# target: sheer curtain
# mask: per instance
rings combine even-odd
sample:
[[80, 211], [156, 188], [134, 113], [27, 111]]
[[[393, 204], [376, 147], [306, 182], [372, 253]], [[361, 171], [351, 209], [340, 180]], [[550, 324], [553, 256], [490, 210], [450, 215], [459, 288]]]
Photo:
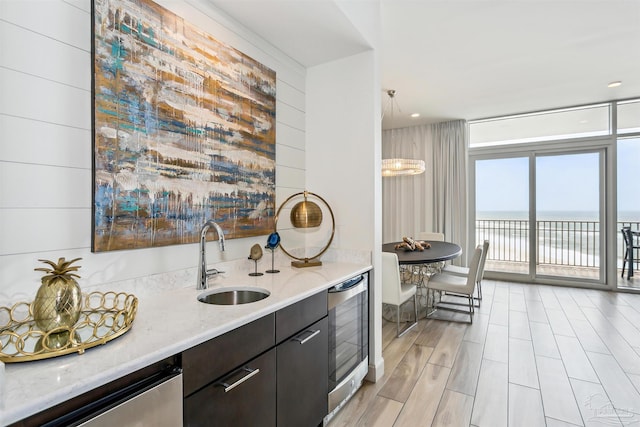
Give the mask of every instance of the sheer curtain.
[[[425, 159], [426, 173], [415, 176], [383, 177], [382, 183], [383, 221], [383, 242], [397, 241], [404, 236], [414, 236], [421, 231], [430, 231], [443, 232], [447, 241], [455, 242], [466, 248], [468, 230], [467, 217], [467, 138], [465, 121], [459, 120], [449, 122], [382, 131], [382, 158], [406, 158]], [[458, 263], [466, 265], [466, 258], [463, 254]]]

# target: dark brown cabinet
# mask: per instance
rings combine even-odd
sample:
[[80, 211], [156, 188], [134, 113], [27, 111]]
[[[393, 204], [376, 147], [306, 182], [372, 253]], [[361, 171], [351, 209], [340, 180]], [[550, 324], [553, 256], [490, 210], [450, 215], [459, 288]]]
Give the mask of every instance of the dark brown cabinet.
[[229, 373], [260, 354], [274, 347], [275, 338], [275, 313], [261, 318], [182, 352], [182, 360], [184, 391], [184, 397], [189, 396], [206, 385]]
[[326, 316], [319, 321], [302, 330], [301, 332], [280, 344], [276, 347], [277, 361], [277, 423], [278, 427], [299, 426], [316, 426], [321, 424], [328, 411], [327, 395], [328, 391], [328, 320]]
[[328, 375], [328, 343], [327, 292], [321, 292], [297, 303], [192, 348], [182, 353], [182, 360], [184, 383], [184, 425], [191, 426], [231, 425], [236, 426], [319, 426], [327, 413]]
[[276, 426], [276, 396], [275, 392], [276, 378], [276, 349], [271, 350], [252, 360], [225, 376], [188, 397], [184, 401], [185, 425], [206, 427], [215, 425], [224, 426]]
[[276, 388], [275, 331], [275, 315], [271, 314], [182, 352], [182, 358], [184, 389], [184, 426], [209, 426], [213, 425], [228, 426], [276, 426], [276, 403], [275, 396]]

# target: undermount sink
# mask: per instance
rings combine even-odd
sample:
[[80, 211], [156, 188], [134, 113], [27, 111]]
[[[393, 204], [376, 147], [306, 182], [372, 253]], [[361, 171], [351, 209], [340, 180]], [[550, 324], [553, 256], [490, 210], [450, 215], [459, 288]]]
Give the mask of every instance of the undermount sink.
[[202, 293], [197, 297], [198, 301], [209, 304], [220, 305], [236, 305], [250, 303], [262, 300], [270, 295], [270, 292], [264, 289], [252, 287], [235, 287], [233, 288], [222, 288], [209, 291]]

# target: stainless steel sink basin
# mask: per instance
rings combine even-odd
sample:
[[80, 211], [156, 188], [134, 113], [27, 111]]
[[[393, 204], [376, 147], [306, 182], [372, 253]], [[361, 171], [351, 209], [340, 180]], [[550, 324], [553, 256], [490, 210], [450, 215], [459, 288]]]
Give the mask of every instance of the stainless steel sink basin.
[[252, 287], [236, 287], [232, 288], [221, 288], [205, 292], [197, 296], [198, 301], [209, 304], [220, 305], [236, 305], [250, 303], [262, 300], [270, 295], [270, 292], [264, 289]]

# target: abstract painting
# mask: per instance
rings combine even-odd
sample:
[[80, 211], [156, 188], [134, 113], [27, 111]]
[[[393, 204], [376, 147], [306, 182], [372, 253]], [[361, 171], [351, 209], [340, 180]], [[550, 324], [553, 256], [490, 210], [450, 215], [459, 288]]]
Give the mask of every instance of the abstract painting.
[[275, 160], [276, 76], [274, 71], [230, 46], [217, 40], [173, 13], [149, 0], [93, 0], [93, 76], [94, 80], [93, 143], [93, 251], [97, 252], [198, 242], [200, 228], [209, 219], [215, 220], [223, 229], [227, 238], [234, 238], [270, 234], [273, 230], [275, 195]]

